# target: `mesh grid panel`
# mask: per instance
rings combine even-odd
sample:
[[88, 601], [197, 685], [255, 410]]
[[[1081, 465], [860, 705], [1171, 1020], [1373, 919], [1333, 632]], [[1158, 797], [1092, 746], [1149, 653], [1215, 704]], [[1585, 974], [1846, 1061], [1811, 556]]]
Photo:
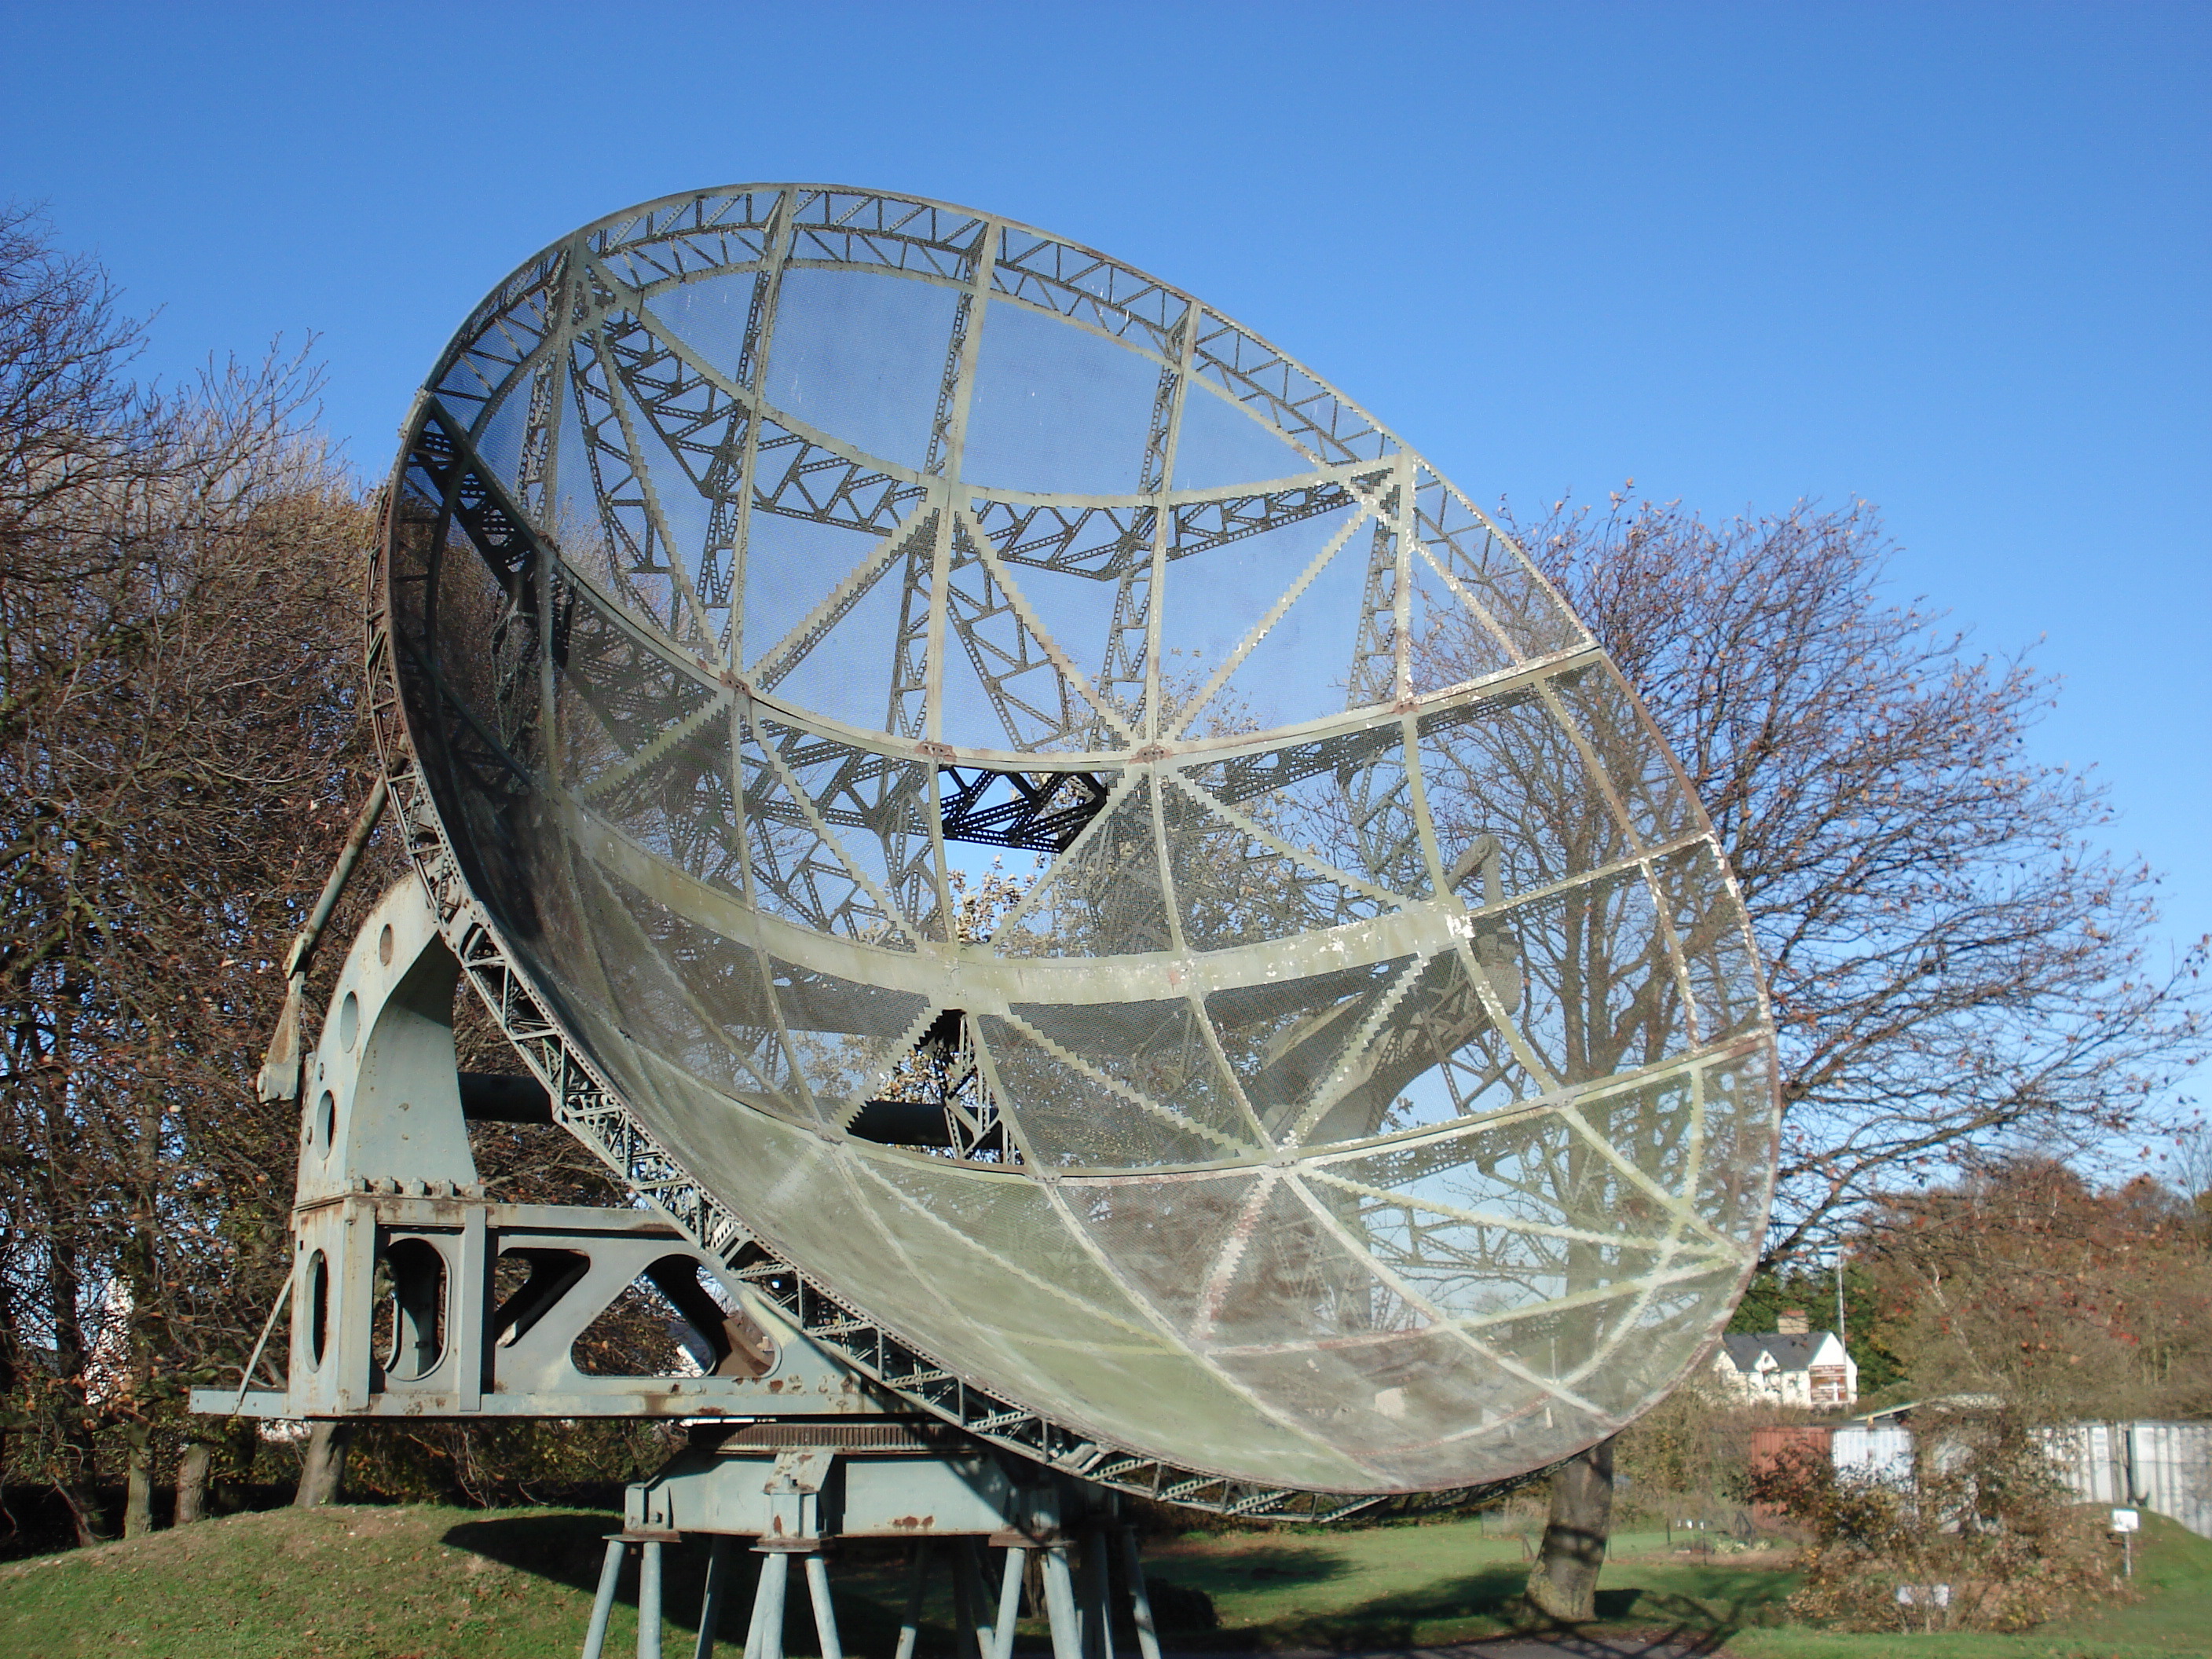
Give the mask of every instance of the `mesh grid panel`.
[[[1257, 1484], [1403, 1493], [1510, 1479], [1613, 1431], [1677, 1381], [1724, 1322], [1766, 1216], [1777, 1132], [1769, 1018], [1737, 896], [1705, 823], [1630, 691], [1516, 544], [1380, 425], [1288, 358], [1191, 297], [1092, 252], [963, 209], [808, 186], [748, 186], [617, 215], [548, 250], [486, 300], [429, 379], [397, 472], [386, 611], [411, 748], [460, 872], [547, 1009], [617, 1088], [632, 1121], [763, 1241], [936, 1365], [1107, 1445]], [[945, 1133], [911, 1146], [861, 1138], [860, 1127], [942, 1105]]]

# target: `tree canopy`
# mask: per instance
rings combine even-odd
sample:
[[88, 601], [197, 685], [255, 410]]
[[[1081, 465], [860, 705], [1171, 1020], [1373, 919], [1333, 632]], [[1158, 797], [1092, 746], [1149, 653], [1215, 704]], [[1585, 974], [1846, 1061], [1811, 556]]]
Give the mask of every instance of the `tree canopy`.
[[1681, 506], [1614, 499], [1604, 514], [1561, 507], [1514, 528], [1642, 696], [1720, 833], [1761, 949], [1780, 1038], [1784, 1127], [1770, 1263], [1833, 1243], [1851, 1217], [1886, 1190], [2021, 1151], [2091, 1158], [2166, 1127], [2172, 1089], [2203, 1051], [2204, 942], [2170, 960], [2156, 927], [2154, 871], [2106, 850], [2112, 815], [2105, 787], [2089, 772], [2034, 758], [2029, 736], [2059, 687], [2027, 657], [1982, 653], [1939, 613], [1887, 594], [1893, 546], [1866, 503], [1709, 523]]

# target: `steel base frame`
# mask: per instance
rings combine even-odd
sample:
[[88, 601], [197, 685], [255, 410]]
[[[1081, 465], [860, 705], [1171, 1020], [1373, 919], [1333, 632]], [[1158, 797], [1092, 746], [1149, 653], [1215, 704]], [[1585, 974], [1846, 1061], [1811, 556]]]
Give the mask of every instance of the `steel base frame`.
[[[756, 1425], [727, 1436], [708, 1435], [653, 1479], [629, 1487], [623, 1530], [608, 1536], [581, 1659], [602, 1659], [627, 1558], [637, 1554], [638, 1659], [663, 1659], [664, 1551], [696, 1536], [709, 1551], [693, 1659], [712, 1659], [728, 1590], [734, 1541], [749, 1537], [761, 1561], [745, 1638], [744, 1659], [781, 1659], [793, 1559], [801, 1563], [821, 1659], [844, 1659], [828, 1565], [830, 1553], [842, 1538], [902, 1538], [913, 1540], [905, 1608], [894, 1659], [914, 1659], [933, 1565], [948, 1573], [954, 1606], [957, 1659], [1011, 1659], [1022, 1590], [1032, 1552], [1038, 1555], [1054, 1659], [1115, 1659], [1115, 1613], [1127, 1608], [1140, 1659], [1162, 1659], [1134, 1531], [1121, 1516], [1117, 1498], [1094, 1484], [1028, 1468], [1018, 1480], [1001, 1455], [923, 1419], [870, 1424]], [[1002, 1551], [993, 1589], [988, 1552]], [[811, 1443], [774, 1447], [777, 1437]]]
[[[193, 1409], [226, 1416], [349, 1418], [875, 1416], [903, 1409], [898, 1400], [782, 1323], [762, 1298], [654, 1209], [501, 1203], [486, 1197], [470, 1150], [450, 1022], [459, 968], [416, 883], [404, 878], [371, 909], [339, 972], [317, 1049], [307, 1057], [291, 1240], [289, 1352], [283, 1389], [194, 1389]], [[702, 1375], [588, 1374], [575, 1364], [575, 1345], [599, 1316], [639, 1281], [653, 1284], [684, 1320]], [[522, 1281], [500, 1293], [502, 1267]]]

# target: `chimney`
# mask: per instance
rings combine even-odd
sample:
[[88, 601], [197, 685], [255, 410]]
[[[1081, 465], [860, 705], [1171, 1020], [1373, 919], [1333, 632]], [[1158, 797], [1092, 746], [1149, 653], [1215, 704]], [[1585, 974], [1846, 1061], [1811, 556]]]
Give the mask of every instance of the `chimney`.
[[1778, 1334], [1784, 1335], [1805, 1335], [1808, 1334], [1808, 1315], [1803, 1309], [1790, 1308], [1779, 1310], [1778, 1320]]

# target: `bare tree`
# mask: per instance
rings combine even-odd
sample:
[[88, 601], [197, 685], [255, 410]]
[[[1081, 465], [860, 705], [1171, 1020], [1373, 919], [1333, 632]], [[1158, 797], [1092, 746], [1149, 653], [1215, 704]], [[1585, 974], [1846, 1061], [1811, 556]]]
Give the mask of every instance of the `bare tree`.
[[12, 1455], [63, 1491], [87, 1540], [100, 1529], [92, 1493], [104, 1433], [120, 1437], [129, 1486], [126, 1531], [149, 1526], [155, 1437], [174, 1433], [186, 1388], [237, 1360], [281, 1280], [292, 1112], [255, 1104], [248, 1058], [282, 989], [271, 957], [343, 827], [347, 763], [361, 755], [352, 687], [329, 667], [346, 654], [357, 611], [349, 589], [366, 521], [337, 460], [310, 435], [314, 377], [302, 359], [214, 367], [179, 393], [151, 392], [124, 378], [138, 337], [96, 265], [58, 256], [37, 220], [17, 211], [0, 218], [0, 1208], [9, 1218], [0, 1261], [0, 1364], [23, 1425]]
[[[1679, 507], [1615, 498], [1604, 515], [1559, 507], [1511, 530], [1561, 589], [1638, 690], [1714, 821], [1764, 955], [1778, 1030], [1784, 1129], [1767, 1266], [1831, 1243], [1883, 1189], [2031, 1145], [2052, 1154], [2086, 1153], [2155, 1122], [2164, 1094], [2202, 1048], [2202, 947], [2161, 969], [2152, 963], [2153, 874], [2096, 845], [2109, 813], [2103, 789], [2083, 773], [2030, 760], [2026, 738], [2056, 684], [2023, 659], [1978, 655], [1933, 612], [1882, 595], [1889, 546], [1874, 512], [1862, 504], [1710, 525]], [[1610, 1510], [1609, 1446], [1566, 1463], [1553, 1480], [1551, 1522], [1529, 1596], [1554, 1617], [1588, 1618]], [[1422, 642], [1435, 679], [1450, 681], [1471, 641], [1447, 627]]]
[[2057, 684], [2024, 658], [1980, 655], [1936, 613], [1883, 595], [1891, 544], [1865, 504], [1709, 525], [1680, 507], [1615, 499], [1607, 516], [1563, 508], [1515, 530], [1634, 684], [1711, 817], [1731, 862], [1763, 954], [1778, 1027], [1785, 1129], [1768, 1265], [1827, 1243], [1881, 1189], [2026, 1146], [2053, 1156], [2086, 1154], [2155, 1126], [2162, 1099], [2203, 1045], [2203, 943], [2175, 963], [2154, 959], [2154, 872], [2098, 844], [2112, 817], [2104, 787], [2085, 771], [2031, 759], [2027, 739]]

